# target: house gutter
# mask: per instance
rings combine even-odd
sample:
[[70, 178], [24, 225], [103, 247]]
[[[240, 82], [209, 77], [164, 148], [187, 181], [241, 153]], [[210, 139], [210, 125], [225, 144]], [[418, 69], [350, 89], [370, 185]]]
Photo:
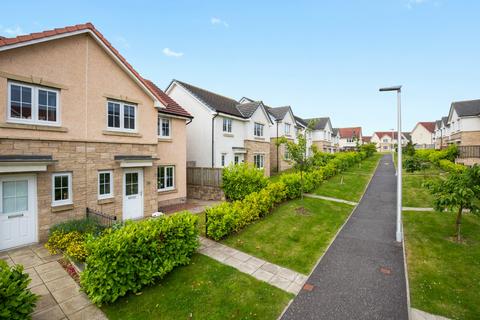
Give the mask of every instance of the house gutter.
[[216, 113], [212, 118], [212, 129], [211, 136], [212, 134], [211, 141], [212, 146], [211, 149], [211, 155], [212, 159], [211, 160], [211, 165], [213, 169], [214, 167], [214, 142], [215, 144], [214, 135], [214, 129], [215, 127], [214, 122], [215, 118], [220, 114]]

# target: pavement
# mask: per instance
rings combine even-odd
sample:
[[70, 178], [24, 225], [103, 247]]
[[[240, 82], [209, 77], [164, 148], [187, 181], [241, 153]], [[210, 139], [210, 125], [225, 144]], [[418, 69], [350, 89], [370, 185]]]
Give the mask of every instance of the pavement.
[[303, 319], [409, 319], [403, 249], [402, 245], [395, 242], [396, 200], [396, 178], [391, 155], [384, 155], [363, 197], [349, 219], [309, 277], [303, 288], [282, 315], [282, 320]]

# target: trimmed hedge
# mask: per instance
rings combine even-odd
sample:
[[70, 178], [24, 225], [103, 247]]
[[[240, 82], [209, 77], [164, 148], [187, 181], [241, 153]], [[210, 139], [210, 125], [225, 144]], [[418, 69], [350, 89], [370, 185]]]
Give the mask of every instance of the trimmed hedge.
[[[232, 233], [237, 232], [252, 222], [261, 218], [268, 214], [273, 208], [277, 204], [288, 199], [293, 199], [301, 197], [302, 185], [302, 177], [300, 172], [284, 174], [280, 177], [280, 181], [275, 183], [269, 183], [264, 189], [247, 195], [242, 201], [226, 202], [206, 210], [207, 220], [207, 236], [215, 240], [219, 240]], [[366, 152], [345, 152], [326, 157], [319, 157], [321, 163], [327, 163], [323, 166], [317, 167], [314, 170], [303, 173], [303, 192], [310, 192], [316, 188], [325, 180], [329, 178], [366, 158]]]
[[99, 305], [113, 302], [118, 298], [130, 292], [138, 292], [143, 286], [151, 284], [162, 278], [175, 267], [188, 264], [192, 255], [198, 247], [198, 217], [187, 212], [167, 217], [153, 218], [137, 222], [129, 221], [121, 228], [114, 230], [107, 230], [100, 238], [87, 237], [86, 246], [88, 254], [85, 271], [81, 275], [81, 283], [84, 290], [93, 302]]
[[263, 171], [255, 168], [245, 163], [233, 165], [231, 165], [223, 169], [222, 176], [222, 188], [227, 199], [232, 200], [243, 200], [248, 194], [259, 191], [266, 187], [268, 180], [264, 175]]
[[0, 319], [31, 319], [31, 314], [34, 310], [38, 297], [27, 288], [30, 281], [29, 275], [23, 271], [23, 266], [19, 265], [9, 267], [6, 262], [0, 259]]
[[440, 168], [447, 172], [454, 173], [460, 173], [466, 170], [466, 168], [465, 166], [461, 164], [457, 164], [446, 159], [442, 159], [444, 160], [440, 160], [438, 165], [439, 165]]

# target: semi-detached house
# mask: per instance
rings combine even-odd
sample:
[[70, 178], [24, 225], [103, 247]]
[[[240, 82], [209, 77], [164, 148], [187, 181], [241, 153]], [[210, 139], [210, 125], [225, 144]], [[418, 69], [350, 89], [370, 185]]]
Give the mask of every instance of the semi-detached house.
[[251, 101], [247, 99], [236, 100], [192, 85], [178, 80], [173, 80], [168, 87], [165, 92], [196, 118], [187, 128], [187, 144], [188, 148], [187, 157], [189, 166], [218, 168], [227, 166], [233, 163], [249, 163], [260, 169], [263, 169], [266, 175], [270, 175], [270, 144], [272, 120], [262, 101]]
[[0, 38], [0, 250], [45, 240], [50, 226], [65, 220], [84, 217], [87, 207], [124, 219], [135, 219], [148, 216], [157, 211], [160, 205], [181, 202], [186, 199], [186, 125], [193, 117], [151, 82], [143, 78], [112, 46], [93, 25], [88, 23], [14, 38]]

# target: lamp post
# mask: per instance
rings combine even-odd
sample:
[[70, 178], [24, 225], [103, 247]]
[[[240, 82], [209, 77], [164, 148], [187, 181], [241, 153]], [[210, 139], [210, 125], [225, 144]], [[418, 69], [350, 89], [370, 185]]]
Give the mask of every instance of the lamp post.
[[[392, 160], [394, 160], [394, 133], [395, 129], [391, 128], [393, 129], [390, 129], [391, 133], [391, 148]], [[395, 167], [395, 176], [397, 176], [397, 171]]]
[[397, 91], [397, 146], [398, 150], [397, 161], [397, 210], [396, 233], [396, 241], [401, 242], [403, 238], [402, 221], [402, 155], [401, 130], [401, 90], [402, 86], [396, 86], [392, 87], [379, 88], [379, 92], [390, 91]]

